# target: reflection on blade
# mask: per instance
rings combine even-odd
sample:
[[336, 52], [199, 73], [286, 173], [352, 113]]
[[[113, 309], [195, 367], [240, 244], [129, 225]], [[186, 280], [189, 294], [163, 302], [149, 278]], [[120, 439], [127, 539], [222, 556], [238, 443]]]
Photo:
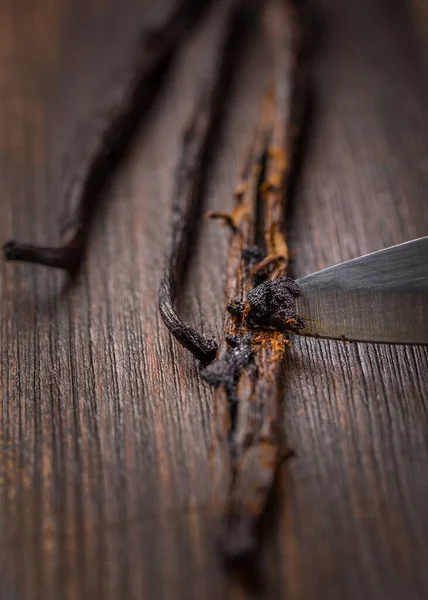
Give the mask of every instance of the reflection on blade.
[[307, 327], [301, 333], [314, 336], [360, 341], [411, 344], [428, 344], [428, 237], [414, 240], [348, 261], [302, 278], [297, 281], [302, 293], [297, 302], [298, 313], [305, 318]]

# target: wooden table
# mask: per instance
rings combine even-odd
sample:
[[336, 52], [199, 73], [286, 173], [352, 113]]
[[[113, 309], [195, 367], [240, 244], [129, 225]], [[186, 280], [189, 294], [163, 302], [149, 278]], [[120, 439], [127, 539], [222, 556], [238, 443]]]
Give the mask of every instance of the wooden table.
[[[216, 516], [212, 506], [208, 457], [211, 390], [200, 378], [195, 361], [170, 338], [157, 313], [156, 296], [167, 240], [172, 186], [182, 133], [203, 75], [200, 59], [211, 27], [208, 18], [175, 60], [128, 156], [109, 187], [78, 286], [65, 292], [61, 273], [25, 265], [0, 265], [1, 402], [0, 407], [0, 599], [211, 599], [251, 597], [249, 592], [224, 572], [215, 546]], [[284, 432], [297, 456], [282, 466], [260, 559], [263, 577], [260, 597], [311, 600], [428, 598], [428, 349], [296, 339], [284, 365]], [[296, 253], [292, 273], [296, 277], [347, 259], [428, 233], [428, 16], [423, 2], [318, 0], [318, 12], [324, 28], [314, 65], [318, 101], [311, 139], [290, 217], [290, 246]], [[99, 104], [147, 17], [149, 1], [126, 0], [0, 0], [0, 240], [14, 238], [55, 244], [64, 188]], [[265, 79], [267, 55], [260, 35], [249, 41], [233, 89], [204, 201], [207, 209], [228, 209]], [[203, 221], [181, 306], [185, 318], [200, 330], [218, 337], [222, 328], [226, 231], [214, 223]]]

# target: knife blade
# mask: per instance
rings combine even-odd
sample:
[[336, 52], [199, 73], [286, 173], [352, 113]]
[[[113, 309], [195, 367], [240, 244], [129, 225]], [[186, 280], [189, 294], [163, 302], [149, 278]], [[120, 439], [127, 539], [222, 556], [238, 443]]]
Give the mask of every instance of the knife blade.
[[411, 344], [428, 344], [428, 236], [397, 245], [350, 260], [296, 280], [301, 292], [296, 302], [298, 314], [305, 319], [306, 327], [298, 334], [336, 339], [384, 343]]

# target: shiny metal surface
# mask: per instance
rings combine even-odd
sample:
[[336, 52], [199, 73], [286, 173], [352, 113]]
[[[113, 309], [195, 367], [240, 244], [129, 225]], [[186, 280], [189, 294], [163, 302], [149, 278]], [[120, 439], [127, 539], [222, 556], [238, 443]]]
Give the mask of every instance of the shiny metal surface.
[[303, 294], [297, 300], [298, 313], [305, 318], [307, 327], [301, 334], [354, 341], [381, 342], [407, 344], [428, 344], [428, 237], [424, 237], [360, 257], [328, 268], [296, 280]]

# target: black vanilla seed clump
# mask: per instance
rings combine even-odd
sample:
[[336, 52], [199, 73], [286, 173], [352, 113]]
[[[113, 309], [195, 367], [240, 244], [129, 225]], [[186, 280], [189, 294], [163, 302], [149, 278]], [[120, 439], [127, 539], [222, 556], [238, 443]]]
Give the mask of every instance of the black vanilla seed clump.
[[247, 270], [259, 263], [266, 257], [266, 252], [260, 246], [254, 245], [248, 248], [244, 248], [242, 252], [242, 258], [246, 264]]
[[274, 329], [281, 331], [287, 330], [298, 331], [305, 327], [303, 319], [297, 315], [295, 298], [300, 295], [300, 291], [297, 285], [291, 278], [283, 276], [275, 280], [264, 281], [249, 292], [247, 300], [249, 307], [246, 312], [245, 318], [247, 322], [258, 327]]
[[274, 280], [268, 280], [258, 285], [250, 291], [246, 301], [240, 301], [236, 300], [228, 304], [227, 308], [230, 314], [236, 317], [244, 318], [246, 324], [255, 327], [267, 329], [273, 329], [284, 332], [287, 331], [292, 331], [296, 332], [304, 329], [305, 325], [304, 319], [297, 314], [295, 298], [300, 295], [300, 290], [296, 283], [290, 278], [284, 276]]
[[251, 340], [251, 335], [247, 334], [246, 335], [228, 336], [226, 340], [228, 344], [229, 348], [222, 358], [214, 361], [202, 370], [201, 376], [211, 385], [215, 387], [222, 385], [226, 390], [230, 402], [236, 401], [236, 389], [242, 370], [249, 365], [252, 357]]

